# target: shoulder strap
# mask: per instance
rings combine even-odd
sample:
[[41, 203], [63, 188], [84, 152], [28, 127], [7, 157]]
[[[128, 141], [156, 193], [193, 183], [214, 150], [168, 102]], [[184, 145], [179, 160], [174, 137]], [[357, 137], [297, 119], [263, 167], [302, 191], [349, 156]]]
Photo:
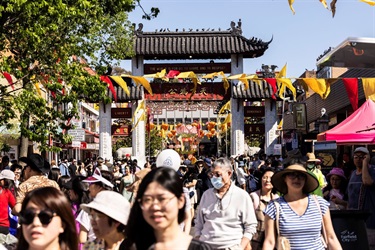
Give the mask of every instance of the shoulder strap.
[[276, 242], [278, 241], [279, 231], [279, 216], [280, 208], [279, 199], [275, 199], [277, 200], [274, 200], [274, 202], [276, 210], [276, 217], [275, 221], [276, 227]]
[[322, 229], [323, 241], [324, 239], [323, 243], [325, 246], [323, 247], [327, 247], [327, 237], [325, 228], [324, 224], [323, 217], [320, 205], [316, 195], [312, 195], [315, 202], [318, 208], [319, 212], [321, 216], [322, 222]]

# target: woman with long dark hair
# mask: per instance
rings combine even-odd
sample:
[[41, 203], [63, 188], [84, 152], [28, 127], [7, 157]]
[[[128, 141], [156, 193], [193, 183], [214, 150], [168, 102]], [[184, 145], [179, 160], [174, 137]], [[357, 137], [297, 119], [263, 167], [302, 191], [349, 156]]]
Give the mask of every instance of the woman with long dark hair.
[[19, 221], [21, 227], [17, 249], [20, 250], [34, 250], [38, 249], [51, 250], [59, 249], [64, 250], [78, 250], [78, 239], [76, 231], [74, 217], [72, 213], [70, 203], [63, 193], [59, 190], [53, 187], [44, 187], [42, 188], [35, 189], [28, 193], [22, 203], [22, 207], [19, 217]]
[[185, 198], [182, 183], [178, 175], [175, 170], [168, 168], [161, 167], [153, 170], [145, 176], [139, 187], [136, 198], [130, 213], [126, 234], [131, 244], [134, 243], [137, 249], [182, 249], [211, 249], [209, 245], [194, 239], [189, 235], [185, 233], [180, 229], [179, 224], [184, 220], [185, 212]]

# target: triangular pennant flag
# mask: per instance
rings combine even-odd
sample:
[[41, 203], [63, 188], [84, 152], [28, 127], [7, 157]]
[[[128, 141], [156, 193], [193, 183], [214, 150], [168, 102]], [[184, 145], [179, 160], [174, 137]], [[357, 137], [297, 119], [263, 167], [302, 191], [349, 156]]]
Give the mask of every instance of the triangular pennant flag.
[[140, 121], [145, 121], [146, 119], [146, 113], [144, 110], [143, 112], [139, 118], [134, 126], [133, 126], [131, 131], [133, 131], [138, 125]]
[[9, 84], [12, 88], [14, 91], [14, 85], [13, 80], [10, 74], [6, 72], [2, 72], [3, 75], [6, 79]]
[[126, 94], [126, 95], [130, 96], [130, 92], [126, 82], [125, 82], [121, 76], [110, 76], [110, 78], [114, 80], [124, 91]]
[[42, 96], [41, 90], [38, 82], [37, 81], [34, 85], [36, 89], [39, 96]]
[[112, 82], [108, 76], [106, 75], [102, 75], [101, 77], [100, 75], [100, 80], [108, 84], [108, 86], [112, 94], [115, 101], [117, 101], [117, 96]]
[[324, 8], [328, 9], [326, 8], [328, 8], [326, 1], [327, 0], [318, 0], [323, 4]]
[[375, 1], [365, 0], [358, 0], [360, 1], [368, 4], [372, 6], [375, 6]]
[[364, 91], [365, 97], [366, 99], [370, 99], [374, 101], [375, 101], [374, 97], [375, 91], [375, 78], [362, 78], [362, 83]]
[[276, 98], [275, 94], [277, 93], [276, 80], [275, 78], [264, 78], [264, 79], [267, 83], [271, 85], [272, 91], [273, 92], [272, 97], [273, 99], [277, 99]]
[[168, 78], [174, 78], [180, 74], [180, 71], [174, 70], [170, 70], [166, 76]]
[[302, 79], [310, 89], [314, 91], [315, 93], [319, 94], [322, 99], [324, 99], [323, 96], [325, 92], [326, 94], [326, 89], [327, 89], [325, 80], [324, 79], [308, 78], [302, 78]]
[[341, 80], [343, 80], [348, 96], [354, 112], [355, 111], [358, 109], [358, 79], [356, 78], [344, 78]]
[[277, 129], [280, 130], [284, 129], [283, 128], [283, 120], [282, 118], [277, 126]]
[[276, 76], [275, 78], [285, 78], [286, 76], [287, 67], [287, 63], [286, 63]]
[[225, 114], [225, 111], [228, 110], [230, 111], [231, 109], [231, 104], [229, 100], [227, 103], [223, 105], [221, 109], [220, 109], [218, 113], [219, 115], [221, 114]]
[[325, 78], [326, 86], [326, 91], [323, 95], [323, 99], [326, 99], [330, 93], [331, 89], [331, 85], [337, 81], [339, 79], [335, 78], [327, 78], [326, 80]]
[[145, 102], [143, 99], [138, 105], [133, 115], [132, 119], [132, 123], [134, 123], [134, 120], [137, 113], [142, 110], [144, 111], [145, 109]]
[[192, 92], [189, 98], [189, 101], [196, 92], [197, 86], [199, 84], [201, 84], [198, 78], [194, 72], [193, 71], [189, 71], [187, 72], [182, 72], [176, 77], [179, 78], [189, 78], [193, 81], [194, 85]]
[[222, 124], [226, 124], [231, 123], [231, 114], [228, 114]]
[[120, 76], [124, 77], [128, 77], [134, 80], [134, 82], [138, 85], [142, 85], [152, 96], [153, 94], [152, 89], [150, 84], [149, 81], [145, 78], [141, 76], [122, 75]]
[[332, 17], [334, 17], [336, 12], [336, 6], [337, 0], [332, 0], [330, 4], [332, 15]]
[[290, 8], [293, 13], [294, 15], [295, 13], [295, 11], [292, 5], [293, 5], [294, 1], [295, 0], [288, 0], [288, 1]]
[[291, 79], [287, 78], [278, 78], [277, 81], [280, 82], [281, 86], [279, 93], [280, 98], [284, 98], [286, 88], [290, 89], [292, 91], [293, 95], [293, 98], [295, 102], [296, 100], [296, 90], [291, 81]]

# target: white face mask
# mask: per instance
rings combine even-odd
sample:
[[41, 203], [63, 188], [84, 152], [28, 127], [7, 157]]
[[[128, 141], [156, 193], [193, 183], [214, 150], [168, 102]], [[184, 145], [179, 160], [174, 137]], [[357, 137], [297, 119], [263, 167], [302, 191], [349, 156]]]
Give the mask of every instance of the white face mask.
[[222, 180], [222, 176], [217, 177], [213, 176], [210, 180], [214, 188], [218, 190], [219, 189], [221, 189], [224, 185], [223, 181]]

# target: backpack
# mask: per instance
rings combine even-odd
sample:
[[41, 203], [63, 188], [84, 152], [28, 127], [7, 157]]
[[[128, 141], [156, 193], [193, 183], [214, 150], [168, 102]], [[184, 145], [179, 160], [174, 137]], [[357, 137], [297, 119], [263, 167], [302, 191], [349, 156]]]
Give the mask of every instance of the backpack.
[[258, 189], [258, 185], [259, 179], [253, 175], [249, 175], [246, 180], [246, 190], [249, 194], [250, 193]]

